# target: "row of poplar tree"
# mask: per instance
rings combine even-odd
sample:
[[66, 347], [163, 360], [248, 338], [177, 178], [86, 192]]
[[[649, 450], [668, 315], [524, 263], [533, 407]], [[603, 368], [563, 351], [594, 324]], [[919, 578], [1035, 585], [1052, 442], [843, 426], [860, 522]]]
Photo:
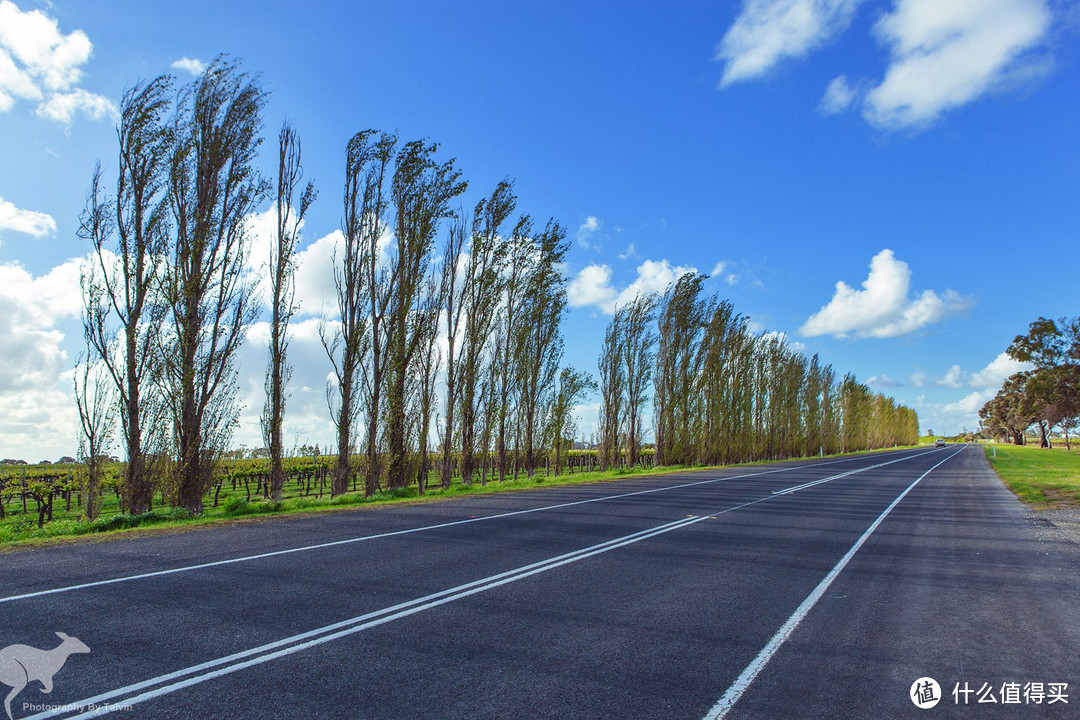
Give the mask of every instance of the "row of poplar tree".
[[[126, 512], [146, 512], [157, 489], [178, 506], [198, 513], [237, 420], [237, 354], [247, 329], [261, 313], [252, 276], [244, 271], [250, 243], [248, 218], [269, 198], [277, 213], [268, 271], [270, 341], [262, 428], [270, 459], [269, 494], [279, 500], [284, 482], [282, 428], [291, 370], [288, 358], [289, 323], [296, 309], [294, 278], [299, 227], [317, 195], [313, 183], [303, 183], [301, 142], [286, 122], [279, 133], [276, 178], [266, 179], [256, 169], [266, 91], [236, 61], [220, 56], [193, 82], [177, 88], [169, 75], [132, 87], [122, 98], [116, 192], [106, 193], [100, 164], [94, 174], [79, 232], [93, 247], [95, 261], [82, 277], [87, 354], [74, 381], [92, 485], [115, 424], [119, 426], [127, 456], [121, 487]], [[453, 160], [439, 159], [437, 144], [369, 130], [356, 134], [347, 145], [342, 205], [342, 240], [333, 260], [337, 310], [319, 328], [333, 372], [326, 399], [338, 434], [331, 493], [344, 493], [358, 473], [368, 494], [436, 479], [443, 485], [490, 471], [501, 480], [521, 466], [529, 476], [543, 460], [539, 448], [552, 449], [556, 469], [575, 435], [573, 407], [598, 384], [586, 373], [562, 367], [566, 282], [561, 270], [568, 247], [565, 229], [551, 219], [541, 228], [519, 213], [512, 183], [504, 180], [469, 213], [454, 208], [467, 186]], [[833, 371], [790, 350], [779, 336], [754, 334], [728, 303], [701, 297], [703, 275], [687, 275], [661, 296], [641, 296], [615, 313], [599, 364], [601, 466], [639, 462], [646, 405], [652, 390], [657, 464], [721, 462], [863, 449], [913, 441], [918, 429], [914, 413], [874, 394], [849, 376], [837, 384]]]
[[833, 368], [792, 349], [782, 333], [754, 333], [747, 317], [737, 313], [730, 302], [703, 294], [704, 275], [691, 273], [681, 276], [663, 296], [643, 295], [617, 309], [606, 330], [599, 365], [600, 414], [599, 419], [599, 462], [602, 467], [617, 463], [622, 456], [631, 465], [638, 463], [644, 429], [644, 410], [652, 391], [656, 465], [733, 463], [872, 449], [917, 442], [919, 422], [915, 411], [871, 390], [849, 373], [839, 380]]

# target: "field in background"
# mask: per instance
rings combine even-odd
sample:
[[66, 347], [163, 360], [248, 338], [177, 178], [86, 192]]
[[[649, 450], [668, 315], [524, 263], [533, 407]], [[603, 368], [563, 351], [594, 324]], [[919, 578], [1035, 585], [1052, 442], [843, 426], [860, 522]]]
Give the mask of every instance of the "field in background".
[[1038, 509], [1053, 509], [1071, 507], [1080, 507], [1080, 448], [1075, 448], [1070, 452], [1063, 447], [1041, 448], [1032, 445], [1022, 446], [1003, 444], [984, 445], [987, 456], [995, 470], [1008, 487], [1024, 502]]

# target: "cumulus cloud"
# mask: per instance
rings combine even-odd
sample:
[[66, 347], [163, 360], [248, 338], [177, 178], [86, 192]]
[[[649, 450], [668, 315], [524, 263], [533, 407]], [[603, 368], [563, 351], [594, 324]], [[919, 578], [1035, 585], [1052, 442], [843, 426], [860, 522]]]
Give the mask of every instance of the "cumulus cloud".
[[966, 374], [958, 364], [953, 364], [943, 377], [936, 381], [937, 385], [956, 389], [962, 387], [966, 382]]
[[568, 300], [571, 307], [582, 307], [592, 305], [609, 314], [613, 314], [616, 308], [630, 302], [640, 294], [664, 292], [670, 284], [686, 273], [697, 272], [696, 268], [689, 266], [672, 266], [667, 259], [658, 261], [646, 260], [638, 266], [636, 279], [620, 291], [611, 285], [612, 272], [610, 266], [593, 264], [585, 267], [572, 279], [568, 286]]
[[577, 241], [580, 246], [585, 249], [591, 249], [591, 245], [590, 238], [601, 229], [602, 223], [596, 216], [588, 216], [585, 220], [579, 227], [576, 234]]
[[594, 305], [603, 309], [608, 312], [607, 308], [612, 307], [617, 293], [611, 286], [611, 270], [610, 266], [592, 264], [582, 269], [570, 282], [567, 289], [569, 306], [574, 307], [580, 307]]
[[65, 335], [58, 327], [58, 323], [78, 317], [81, 310], [80, 271], [82, 259], [70, 259], [42, 276], [36, 276], [18, 264], [0, 264], [0, 336], [5, 339], [0, 345], [0, 404], [5, 410], [0, 416], [0, 446], [10, 448], [11, 453], [34, 453], [28, 459], [57, 458], [61, 453], [73, 454], [76, 439], [77, 419], [71, 392], [71, 372], [67, 355], [61, 346]]
[[858, 291], [842, 281], [836, 283], [834, 295], [830, 302], [809, 318], [799, 330], [805, 336], [833, 335], [837, 337], [849, 336], [886, 338], [906, 335], [970, 308], [973, 300], [948, 289], [941, 294], [928, 290], [910, 297], [911, 272], [908, 264], [897, 259], [891, 250], [885, 249], [872, 258], [869, 275]]
[[953, 364], [947, 371], [944, 376], [935, 381], [935, 384], [955, 389], [967, 386], [980, 390], [997, 390], [1007, 378], [1016, 373], [1032, 369], [1034, 366], [1030, 363], [1016, 361], [1003, 352], [998, 355], [981, 370], [973, 373], [968, 373], [958, 364]]
[[21, 209], [0, 197], [0, 232], [7, 230], [31, 235], [38, 238], [54, 234], [57, 228], [55, 220], [48, 214], [40, 212]]
[[82, 89], [77, 89], [68, 93], [58, 93], [50, 95], [48, 99], [38, 105], [35, 112], [38, 116], [58, 122], [69, 126], [79, 114], [95, 120], [117, 116], [117, 108], [112, 101], [100, 95], [94, 94]]
[[827, 43], [845, 30], [850, 24], [862, 0], [745, 0], [742, 11], [717, 47], [715, 59], [726, 63], [720, 87], [763, 76], [784, 60], [803, 57], [810, 51]]
[[967, 427], [977, 427], [977, 414], [984, 404], [995, 396], [997, 390], [984, 390], [982, 391], [973, 391], [957, 401], [942, 405], [938, 413], [942, 417], [957, 419], [965, 419], [972, 424]]
[[867, 379], [867, 384], [872, 387], [887, 389], [902, 387], [904, 384], [892, 378], [885, 374], [882, 375], [872, 376]]
[[201, 75], [204, 71], [206, 66], [201, 60], [184, 57], [173, 62], [170, 67], [174, 69], [187, 72], [194, 76]]
[[339, 229], [318, 239], [297, 253], [296, 294], [300, 315], [316, 315], [331, 314], [336, 307], [336, 292], [333, 278], [334, 254], [337, 249], [343, 246], [344, 237]]
[[856, 91], [849, 85], [846, 75], [840, 75], [832, 80], [827, 87], [824, 95], [819, 105], [819, 109], [823, 114], [830, 115], [841, 113], [851, 106], [856, 96]]
[[974, 388], [991, 389], [997, 390], [1007, 378], [1016, 373], [1032, 369], [1033, 365], [1029, 363], [1017, 361], [1006, 354], [1002, 352], [983, 369], [971, 375], [969, 385]]
[[37, 103], [36, 114], [68, 125], [79, 113], [95, 119], [117, 116], [117, 108], [111, 100], [77, 87], [84, 77], [82, 68], [92, 56], [93, 46], [84, 32], [79, 29], [65, 35], [60, 30], [57, 22], [39, 10], [23, 12], [11, 0], [0, 0], [0, 113], [12, 109], [18, 99]]
[[882, 17], [875, 27], [876, 34], [891, 50], [890, 64], [882, 81], [867, 94], [863, 116], [874, 125], [885, 128], [898, 128], [928, 125], [946, 111], [964, 105], [1020, 76], [1046, 71], [1046, 59], [1034, 59], [1028, 54], [1046, 38], [1052, 16], [1044, 0], [896, 0], [894, 11]]

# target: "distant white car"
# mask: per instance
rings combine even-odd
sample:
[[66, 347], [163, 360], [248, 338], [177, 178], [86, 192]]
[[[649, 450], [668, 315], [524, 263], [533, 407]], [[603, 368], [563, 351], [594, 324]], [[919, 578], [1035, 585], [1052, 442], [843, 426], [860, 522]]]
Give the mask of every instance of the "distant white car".
[[946, 442], [943, 438], [939, 438], [935, 440], [935, 447], [944, 447], [946, 446]]

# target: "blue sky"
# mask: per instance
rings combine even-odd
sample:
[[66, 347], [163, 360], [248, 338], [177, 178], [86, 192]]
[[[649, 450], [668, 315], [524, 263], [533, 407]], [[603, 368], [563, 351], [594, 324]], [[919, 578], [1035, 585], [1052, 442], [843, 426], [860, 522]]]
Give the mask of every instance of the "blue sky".
[[[306, 170], [322, 192], [304, 227], [300, 290], [304, 303], [292, 349], [297, 368], [286, 430], [292, 440], [328, 443], [332, 437], [322, 389], [329, 366], [313, 332], [329, 287], [328, 260], [338, 226], [345, 141], [369, 126], [438, 141], [471, 183], [462, 205], [469, 207], [504, 177], [515, 177], [520, 210], [562, 222], [574, 243], [568, 259], [572, 310], [566, 324], [568, 363], [594, 372], [601, 334], [613, 305], [640, 289], [659, 289], [688, 268], [714, 275], [707, 285], [764, 330], [785, 332], [792, 343], [919, 410], [923, 429], [949, 433], [977, 426], [976, 410], [1015, 367], [1000, 353], [1036, 317], [1078, 313], [1076, 258], [1080, 233], [1080, 14], [1075, 3], [1049, 0], [767, 0], [662, 3], [618, 2], [183, 3], [0, 0], [0, 457], [55, 458], [77, 447], [70, 370], [80, 349], [78, 272], [87, 250], [74, 235], [95, 161], [115, 173], [115, 108], [124, 89], [139, 80], [170, 72], [183, 82], [218, 53], [229, 52], [262, 77], [272, 96], [264, 119], [269, 139], [286, 116], [302, 134]], [[242, 359], [243, 422], [236, 441], [258, 446], [265, 328], [254, 327]], [[593, 422], [595, 406], [581, 407], [582, 424]]]

